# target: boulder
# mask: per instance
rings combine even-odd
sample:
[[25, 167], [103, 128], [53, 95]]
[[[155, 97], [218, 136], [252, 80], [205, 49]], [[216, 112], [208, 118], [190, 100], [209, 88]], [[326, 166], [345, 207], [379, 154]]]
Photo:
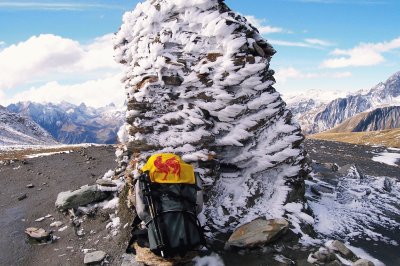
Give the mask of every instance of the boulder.
[[98, 189], [96, 185], [90, 186], [86, 185], [75, 191], [68, 191], [59, 193], [55, 204], [56, 208], [62, 211], [73, 208], [77, 208], [77, 207], [89, 204], [94, 202], [103, 200], [108, 197], [109, 194], [105, 192]]
[[51, 236], [51, 234], [45, 230], [46, 229], [40, 228], [30, 227], [25, 230], [25, 232], [29, 237], [38, 241], [45, 241], [50, 240]]
[[365, 176], [361, 168], [354, 164], [349, 164], [342, 166], [338, 171], [338, 173], [344, 176], [349, 176], [347, 177], [363, 179], [365, 178]]
[[374, 263], [368, 260], [364, 259], [360, 259], [358, 260], [351, 265], [353, 266], [374, 266]]
[[227, 242], [228, 247], [229, 246], [241, 248], [250, 248], [262, 246], [271, 242], [275, 240], [285, 233], [289, 227], [288, 221], [282, 218], [278, 219], [273, 219], [267, 220], [259, 218], [251, 222], [243, 225], [237, 228], [230, 237]]
[[333, 240], [331, 244], [331, 248], [338, 252], [339, 253], [344, 257], [351, 260], [356, 260], [357, 258], [357, 256], [349, 249], [345, 246], [345, 244], [340, 241], [336, 240]]
[[87, 253], [84, 258], [84, 264], [92, 264], [99, 263], [105, 259], [106, 255], [107, 254], [103, 251], [94, 251], [96, 252]]

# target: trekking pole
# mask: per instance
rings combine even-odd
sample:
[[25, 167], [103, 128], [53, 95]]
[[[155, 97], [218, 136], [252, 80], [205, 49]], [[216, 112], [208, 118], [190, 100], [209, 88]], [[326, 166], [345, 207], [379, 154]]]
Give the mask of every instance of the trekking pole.
[[145, 196], [148, 203], [150, 213], [152, 220], [153, 221], [156, 234], [156, 241], [157, 247], [160, 251], [162, 257], [166, 257], [163, 255], [165, 255], [163, 250], [165, 245], [162, 236], [161, 232], [159, 227], [158, 218], [156, 215], [156, 210], [151, 193], [150, 178], [148, 172], [146, 172], [140, 177], [143, 185], [143, 190], [144, 196]]

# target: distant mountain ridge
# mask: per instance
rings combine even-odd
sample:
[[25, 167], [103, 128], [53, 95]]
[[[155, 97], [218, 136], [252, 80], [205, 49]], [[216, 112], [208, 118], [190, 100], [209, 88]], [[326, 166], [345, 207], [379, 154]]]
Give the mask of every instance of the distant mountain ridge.
[[4, 106], [0, 106], [0, 145], [40, 145], [57, 144], [57, 141], [45, 130], [36, 123], [30, 119], [14, 113], [9, 112]]
[[21, 102], [9, 105], [7, 108], [10, 112], [16, 113], [30, 118], [46, 130], [57, 140], [62, 143], [68, 144], [85, 143], [115, 144], [117, 140], [117, 133], [124, 120], [125, 112], [117, 108], [112, 104], [105, 107], [97, 108], [89, 107], [84, 104], [78, 106], [70, 103], [64, 102], [58, 104], [48, 103], [44, 104], [29, 102]]
[[391, 107], [378, 108], [368, 112], [364, 112], [356, 115], [346, 120], [342, 123], [332, 129], [325, 132], [328, 133], [353, 132], [365, 132], [382, 130], [389, 129], [400, 128], [400, 106], [389, 106]]
[[[374, 87], [367, 91], [360, 91], [345, 97], [335, 99], [327, 103], [319, 102], [311, 98], [307, 99], [300, 95], [300, 101], [288, 101], [288, 105], [294, 115], [300, 124], [304, 133], [307, 134], [311, 134], [325, 131], [331, 129], [357, 114], [368, 111], [369, 112], [379, 108], [394, 106], [400, 106], [400, 72], [397, 72], [384, 82], [380, 83]], [[378, 125], [386, 126], [386, 123], [375, 121], [376, 130], [383, 130], [387, 128], [378, 127]], [[305, 108], [298, 108], [302, 106]]]

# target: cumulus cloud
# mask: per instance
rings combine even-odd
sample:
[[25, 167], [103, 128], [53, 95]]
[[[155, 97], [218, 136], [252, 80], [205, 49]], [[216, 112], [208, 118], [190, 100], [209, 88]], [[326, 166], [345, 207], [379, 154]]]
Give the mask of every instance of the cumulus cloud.
[[246, 18], [251, 24], [259, 30], [260, 34], [266, 34], [283, 32], [284, 31], [282, 28], [269, 26], [270, 25], [264, 25], [266, 21], [265, 19], [259, 19], [253, 16], [249, 15], [246, 16]]
[[28, 84], [39, 79], [48, 81], [55, 75], [73, 76], [82, 75], [83, 72], [97, 71], [103, 69], [114, 71], [120, 67], [113, 61], [113, 47], [111, 39], [113, 35], [106, 35], [93, 41], [89, 44], [85, 45], [73, 40], [50, 34], [43, 34], [38, 36], [34, 36], [23, 42], [9, 46], [0, 51], [0, 72], [3, 76], [0, 80], [0, 89], [11, 89], [21, 85]]
[[80, 83], [70, 85], [62, 84], [56, 81], [52, 81], [38, 87], [33, 87], [27, 90], [18, 93], [0, 104], [8, 104], [20, 101], [49, 102], [59, 103], [65, 101], [78, 105], [83, 102], [87, 105], [95, 107], [101, 107], [111, 103], [114, 103], [121, 106], [124, 102], [125, 97], [123, 88], [120, 81], [122, 75], [118, 74], [113, 76], [95, 80], [91, 80]]
[[352, 72], [348, 72], [318, 73], [305, 73], [299, 70], [292, 67], [287, 67], [289, 68], [281, 68], [276, 71], [275, 75], [274, 75], [277, 81], [277, 83], [282, 83], [282, 84], [286, 83], [289, 79], [303, 79], [322, 78], [331, 78], [338, 79], [350, 77], [352, 76]]
[[377, 65], [386, 61], [383, 54], [400, 48], [400, 37], [387, 42], [375, 43], [362, 43], [355, 47], [351, 49], [346, 50], [340, 49], [336, 49], [330, 53], [336, 58], [329, 59], [324, 61], [320, 66], [327, 68], [338, 68], [360, 66], [370, 66]]

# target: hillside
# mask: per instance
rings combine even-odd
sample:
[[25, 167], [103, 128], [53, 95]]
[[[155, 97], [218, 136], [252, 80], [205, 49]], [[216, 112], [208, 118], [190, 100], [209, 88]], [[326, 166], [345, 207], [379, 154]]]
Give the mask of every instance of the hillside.
[[332, 141], [336, 141], [355, 144], [374, 145], [381, 145], [389, 147], [400, 148], [400, 128], [395, 128], [397, 129], [392, 129], [379, 131], [359, 132], [348, 132], [336, 133], [326, 132], [310, 135], [306, 137], [309, 139], [315, 139]]
[[4, 107], [0, 106], [0, 146], [13, 145], [38, 145], [53, 144], [57, 144], [50, 134], [33, 121], [26, 117], [16, 114], [10, 112]]
[[361, 132], [376, 131], [389, 129], [400, 128], [400, 106], [392, 106], [390, 107], [378, 108], [372, 111], [368, 112], [364, 112], [356, 115], [348, 119], [339, 125], [332, 129], [325, 132], [326, 133], [331, 133], [354, 132]]

